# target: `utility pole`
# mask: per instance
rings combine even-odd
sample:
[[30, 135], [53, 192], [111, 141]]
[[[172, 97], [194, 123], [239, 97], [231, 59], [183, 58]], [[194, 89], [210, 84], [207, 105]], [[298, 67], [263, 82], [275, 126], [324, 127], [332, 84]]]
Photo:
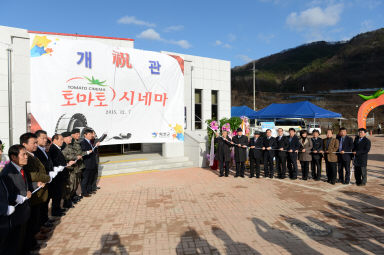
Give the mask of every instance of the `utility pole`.
[[255, 93], [255, 75], [256, 71], [255, 66], [255, 61], [253, 61], [253, 70], [252, 68], [253, 72], [253, 110], [256, 110], [255, 101], [256, 98]]

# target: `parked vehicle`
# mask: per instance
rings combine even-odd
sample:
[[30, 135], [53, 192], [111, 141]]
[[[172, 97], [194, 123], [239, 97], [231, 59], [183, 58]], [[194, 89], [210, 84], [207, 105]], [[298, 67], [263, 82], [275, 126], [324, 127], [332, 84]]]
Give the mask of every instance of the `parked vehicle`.
[[319, 124], [315, 123], [310, 123], [309, 125], [308, 123], [308, 127], [307, 130], [308, 128], [308, 133], [311, 134], [312, 134], [313, 130], [316, 130], [314, 129], [318, 130], [321, 135], [321, 126]]

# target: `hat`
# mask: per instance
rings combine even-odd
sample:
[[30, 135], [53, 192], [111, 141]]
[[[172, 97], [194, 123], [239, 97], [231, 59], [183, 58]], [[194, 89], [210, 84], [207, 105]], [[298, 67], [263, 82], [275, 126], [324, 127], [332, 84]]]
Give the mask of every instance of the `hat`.
[[71, 136], [71, 132], [66, 131], [66, 132], [61, 133], [61, 134], [64, 138], [67, 137]]
[[254, 131], [254, 135], [260, 135], [260, 132], [258, 131]]
[[76, 128], [72, 130], [71, 133], [71, 134], [75, 134], [80, 133], [80, 129], [78, 128]]
[[239, 128], [238, 127], [237, 132], [242, 132], [242, 130], [243, 129]]

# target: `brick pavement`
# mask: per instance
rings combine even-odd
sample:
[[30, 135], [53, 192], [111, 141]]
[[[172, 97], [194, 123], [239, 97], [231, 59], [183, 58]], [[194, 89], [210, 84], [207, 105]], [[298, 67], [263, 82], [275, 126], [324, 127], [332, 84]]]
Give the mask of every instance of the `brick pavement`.
[[47, 242], [47, 247], [40, 250], [40, 254], [226, 254], [384, 254], [384, 157], [382, 153], [384, 146], [384, 137], [377, 137], [373, 139], [374, 147], [370, 154], [368, 184], [365, 188], [354, 185], [332, 185], [322, 182], [295, 180], [232, 178], [218, 178], [217, 172], [205, 169], [195, 168], [152, 172], [102, 178], [100, 184], [102, 188], [96, 195], [84, 199], [64, 216]]

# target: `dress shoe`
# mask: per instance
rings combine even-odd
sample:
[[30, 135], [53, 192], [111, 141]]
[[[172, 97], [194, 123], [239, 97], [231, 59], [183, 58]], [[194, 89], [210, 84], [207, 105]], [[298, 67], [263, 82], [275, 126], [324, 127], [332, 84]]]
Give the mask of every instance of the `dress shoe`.
[[244, 175], [241, 175], [241, 178], [244, 178]]
[[89, 194], [84, 194], [81, 196], [86, 197], [91, 197], [91, 195]]
[[65, 215], [65, 213], [63, 212], [52, 212], [52, 216], [55, 217], [61, 217]]
[[336, 182], [335, 181], [331, 181], [330, 184], [335, 185]]
[[42, 227], [48, 228], [52, 228], [54, 225], [54, 224], [48, 221], [44, 223]]
[[40, 232], [44, 234], [48, 233], [52, 231], [52, 228], [48, 228], [43, 226], [40, 228]]
[[97, 190], [101, 189], [101, 187], [97, 186], [96, 188]]
[[238, 176], [239, 175], [235, 175], [234, 178], [237, 178]]
[[35, 239], [38, 240], [46, 240], [48, 238], [47, 235], [46, 235], [42, 233], [38, 233], [35, 235]]
[[225, 177], [228, 177], [228, 174], [226, 174]]
[[256, 176], [256, 178], [260, 178], [260, 176]]
[[253, 176], [249, 176], [249, 178], [253, 178]]
[[349, 182], [343, 182], [344, 185], [349, 185]]
[[223, 177], [225, 175], [220, 174], [219, 177]]

